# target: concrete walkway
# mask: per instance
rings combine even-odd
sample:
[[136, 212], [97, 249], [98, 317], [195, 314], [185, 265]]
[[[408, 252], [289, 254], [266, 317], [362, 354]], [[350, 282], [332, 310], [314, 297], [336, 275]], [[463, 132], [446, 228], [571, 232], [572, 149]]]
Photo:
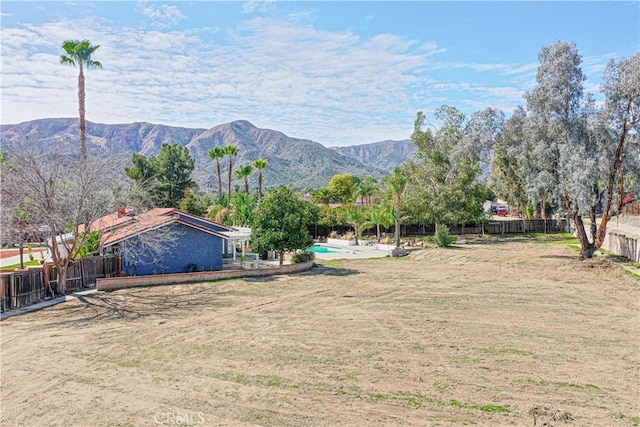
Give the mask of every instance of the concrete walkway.
[[97, 292], [95, 289], [89, 289], [91, 290], [82, 291], [67, 295], [65, 295], [48, 300], [43, 301], [39, 303], [11, 310], [0, 313], [0, 321], [4, 320], [10, 317], [24, 314], [39, 310], [78, 298], [85, 295], [93, 294]]

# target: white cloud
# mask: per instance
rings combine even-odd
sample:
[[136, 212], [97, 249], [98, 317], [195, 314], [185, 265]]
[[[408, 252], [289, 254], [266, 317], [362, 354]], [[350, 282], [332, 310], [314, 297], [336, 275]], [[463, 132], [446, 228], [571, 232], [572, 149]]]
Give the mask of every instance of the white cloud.
[[268, 0], [251, 0], [242, 4], [243, 13], [248, 14], [257, 12], [262, 13], [266, 13], [270, 11], [275, 7], [275, 2]]
[[137, 5], [137, 9], [144, 15], [148, 17], [151, 21], [152, 26], [159, 28], [167, 28], [172, 26], [186, 18], [177, 6], [162, 4], [151, 4], [141, 0]]

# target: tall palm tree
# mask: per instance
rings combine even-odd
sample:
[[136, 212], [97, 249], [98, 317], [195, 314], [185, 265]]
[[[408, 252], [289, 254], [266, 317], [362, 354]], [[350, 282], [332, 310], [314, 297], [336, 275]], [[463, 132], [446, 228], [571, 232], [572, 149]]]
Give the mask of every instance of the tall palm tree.
[[265, 167], [266, 169], [267, 161], [266, 159], [259, 158], [261, 159], [254, 160], [253, 167], [258, 170], [258, 200], [260, 200], [262, 196], [262, 191], [263, 175], [262, 171]]
[[377, 183], [376, 178], [368, 177], [361, 180], [356, 184], [355, 192], [356, 202], [359, 197], [362, 201], [362, 205], [370, 206], [372, 196], [376, 193], [377, 189]]
[[396, 248], [400, 248], [400, 218], [402, 203], [402, 199], [407, 182], [407, 177], [405, 171], [399, 167], [395, 167], [393, 175], [387, 178], [389, 184], [393, 194], [395, 203], [396, 223], [396, 228], [395, 232], [396, 236]]
[[228, 174], [228, 198], [230, 201], [231, 195], [231, 190], [233, 171], [233, 158], [238, 155], [239, 151], [239, 147], [235, 145], [228, 145], [223, 148], [225, 155], [229, 157]]
[[95, 68], [102, 68], [102, 64], [98, 61], [92, 60], [91, 56], [101, 45], [92, 45], [89, 40], [67, 40], [62, 43], [62, 50], [66, 53], [60, 56], [60, 63], [65, 65], [78, 66], [79, 70], [78, 81], [79, 124], [80, 133], [81, 167], [83, 174], [86, 172], [87, 162], [86, 135], [86, 123], [85, 116], [86, 112], [85, 105], [85, 85], [84, 68], [90, 69]]
[[245, 188], [245, 193], [249, 194], [249, 182], [248, 180], [254, 168], [250, 165], [244, 165], [246, 166], [241, 166], [240, 169], [235, 172], [237, 178], [242, 179], [244, 180]]
[[211, 159], [215, 160], [216, 164], [217, 175], [218, 181], [218, 194], [219, 204], [222, 204], [222, 195], [223, 197], [222, 188], [221, 172], [220, 165], [220, 160], [225, 156], [225, 152], [224, 148], [220, 147], [216, 147], [211, 150], [209, 150], [208, 155]]

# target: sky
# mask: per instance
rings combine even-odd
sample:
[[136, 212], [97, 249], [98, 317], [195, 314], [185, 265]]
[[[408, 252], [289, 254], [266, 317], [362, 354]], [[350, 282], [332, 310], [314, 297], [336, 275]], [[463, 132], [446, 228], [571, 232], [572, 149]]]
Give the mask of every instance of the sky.
[[1, 37], [1, 124], [13, 124], [40, 118], [77, 117], [77, 68], [59, 64], [63, 40], [86, 39], [100, 46], [93, 56], [104, 67], [86, 71], [86, 119], [103, 124], [142, 122], [206, 129], [236, 120], [248, 120], [257, 127], [278, 130], [292, 137], [314, 140], [326, 146], [342, 146], [410, 138], [417, 111], [423, 111], [434, 124], [433, 112], [442, 105], [453, 106], [468, 115], [488, 107], [501, 109], [508, 117], [516, 106], [525, 104], [523, 95], [534, 87], [540, 49], [557, 41], [575, 42], [584, 62], [585, 90], [597, 96], [606, 62], [632, 56], [640, 50], [640, 1], [573, 2], [351, 1], [226, 1], [154, 1], [34, 2], [0, 1]]

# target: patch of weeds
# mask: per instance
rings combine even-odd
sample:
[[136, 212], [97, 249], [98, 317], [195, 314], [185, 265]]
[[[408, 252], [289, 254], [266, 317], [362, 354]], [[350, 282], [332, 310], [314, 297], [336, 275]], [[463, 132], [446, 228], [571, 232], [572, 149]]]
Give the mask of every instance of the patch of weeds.
[[387, 400], [399, 402], [413, 406], [419, 407], [427, 403], [434, 404], [438, 406], [451, 406], [466, 409], [478, 410], [486, 412], [509, 413], [510, 411], [509, 407], [498, 405], [491, 405], [465, 404], [455, 400], [451, 400], [447, 402], [441, 400], [407, 392], [399, 392], [390, 394], [376, 393], [368, 394], [362, 397], [375, 401]]
[[113, 363], [119, 366], [124, 367], [139, 367], [141, 366], [141, 362], [137, 360], [127, 361], [126, 361], [111, 359], [112, 360], [108, 360], [108, 362]]
[[517, 349], [513, 348], [495, 349], [491, 348], [481, 348], [480, 351], [481, 351], [488, 354], [497, 355], [515, 354], [516, 355], [534, 355], [534, 353], [530, 351]]
[[443, 391], [451, 388], [452, 387], [450, 384], [443, 382], [436, 382], [435, 381], [434, 386], [437, 390]]
[[450, 356], [449, 359], [453, 362], [463, 363], [468, 364], [475, 364], [480, 362], [480, 359], [478, 358], [466, 356]]
[[631, 423], [631, 425], [636, 426], [640, 425], [640, 416], [636, 416], [629, 418], [627, 416], [620, 412], [612, 414], [613, 419], [614, 418], [620, 420], [628, 419]]
[[530, 378], [526, 378], [522, 379], [517, 379], [516, 382], [522, 383], [526, 383], [541, 386], [547, 386], [547, 385], [566, 388], [586, 389], [600, 389], [600, 387], [596, 385], [590, 383], [586, 384], [582, 384], [559, 381], [560, 382], [555, 382], [543, 380], [538, 380]]
[[625, 274], [627, 274], [637, 279], [640, 279], [640, 275], [628, 270], [623, 270]]
[[225, 373], [221, 374], [212, 374], [213, 377], [224, 381], [234, 382], [235, 383], [242, 384], [246, 383], [246, 377], [242, 375], [233, 374], [229, 373]]
[[544, 244], [565, 245], [579, 245], [580, 243], [578, 238], [567, 232], [553, 233], [541, 233], [535, 232], [527, 234], [538, 243]]
[[486, 412], [509, 413], [510, 411], [509, 407], [498, 405], [488, 405], [466, 404], [462, 403], [456, 400], [451, 400], [447, 403], [451, 406], [457, 407], [463, 409], [477, 409]]

